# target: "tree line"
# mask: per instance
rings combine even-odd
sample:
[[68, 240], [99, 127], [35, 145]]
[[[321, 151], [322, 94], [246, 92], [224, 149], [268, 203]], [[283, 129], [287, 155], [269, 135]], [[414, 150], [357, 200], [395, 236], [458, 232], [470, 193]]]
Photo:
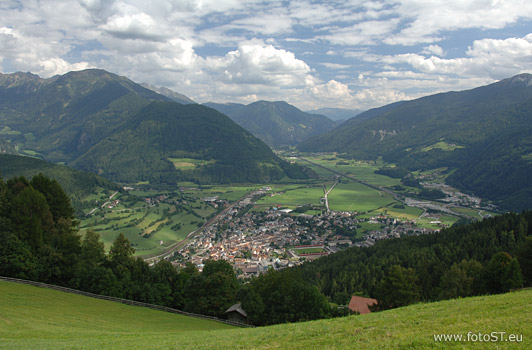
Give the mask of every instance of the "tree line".
[[6, 181], [0, 179], [0, 275], [44, 282], [104, 295], [162, 305], [194, 313], [221, 317], [232, 304], [240, 302], [252, 324], [262, 325], [309, 320], [338, 316], [346, 313], [334, 305], [346, 305], [353, 294], [377, 298], [381, 309], [401, 306], [417, 302], [504, 292], [513, 289], [532, 285], [532, 212], [510, 213], [474, 223], [450, 228], [434, 234], [379, 241], [374, 246], [366, 248], [354, 247], [294, 268], [268, 272], [245, 281], [238, 280], [231, 265], [225, 261], [205, 260], [201, 272], [192, 263], [179, 270], [165, 259], [151, 266], [140, 258], [133, 256], [135, 250], [123, 234], [119, 234], [107, 253], [98, 234], [92, 231], [80, 235], [70, 200], [56, 181], [39, 174], [28, 180], [20, 176]]

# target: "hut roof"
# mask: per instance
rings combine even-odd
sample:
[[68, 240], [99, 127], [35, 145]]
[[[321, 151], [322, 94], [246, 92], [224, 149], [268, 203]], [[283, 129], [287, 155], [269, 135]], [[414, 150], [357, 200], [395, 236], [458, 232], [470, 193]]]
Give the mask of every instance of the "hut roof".
[[368, 298], [357, 296], [352, 296], [352, 297], [349, 303], [349, 309], [354, 312], [358, 312], [360, 314], [365, 314], [370, 313], [369, 306], [379, 303], [376, 299]]
[[233, 305], [224, 312], [227, 313], [236, 312], [238, 313], [245, 317], [247, 317], [247, 313], [242, 309], [241, 304], [242, 303], [238, 303]]

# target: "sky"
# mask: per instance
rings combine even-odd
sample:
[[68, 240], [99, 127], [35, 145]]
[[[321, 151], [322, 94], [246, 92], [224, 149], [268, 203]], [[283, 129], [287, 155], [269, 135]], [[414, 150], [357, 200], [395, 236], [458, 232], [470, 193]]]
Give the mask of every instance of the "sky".
[[464, 90], [487, 84], [521, 73], [532, 73], [532, 0], [414, 0], [380, 1], [355, 0], [329, 1], [297, 0], [293, 1], [227, 0], [1, 0], [0, 5], [0, 72], [31, 72], [45, 78], [75, 70], [98, 68], [128, 77], [135, 82], [167, 87], [200, 102], [227, 102], [250, 103], [258, 100], [285, 101], [305, 110], [329, 107], [363, 110], [441, 92]]

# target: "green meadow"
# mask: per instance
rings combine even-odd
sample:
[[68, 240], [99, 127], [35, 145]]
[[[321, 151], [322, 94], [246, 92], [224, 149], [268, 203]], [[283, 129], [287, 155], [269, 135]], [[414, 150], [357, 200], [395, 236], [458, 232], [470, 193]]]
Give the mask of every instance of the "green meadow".
[[[273, 195], [267, 195], [261, 198], [257, 203], [259, 205], [279, 205], [294, 208], [300, 205], [310, 204], [320, 206], [320, 200], [324, 195], [323, 184], [314, 184], [316, 185], [300, 186], [295, 186], [276, 188], [271, 188], [274, 190]], [[280, 192], [276, 192], [275, 190], [280, 190]]]
[[392, 205], [390, 205], [375, 211], [375, 214], [385, 213], [393, 217], [403, 220], [416, 220], [423, 212], [423, 210], [419, 208], [413, 207], [404, 206], [404, 208], [399, 208], [396, 206], [402, 206], [396, 202]]
[[[86, 204], [85, 215], [80, 221], [81, 232], [91, 229], [99, 233], [107, 249], [119, 234], [123, 233], [136, 250], [135, 254], [141, 256], [162, 252], [175, 243], [184, 239], [191, 232], [197, 229], [220, 209], [205, 202], [203, 198], [216, 196], [221, 199], [231, 202], [238, 200], [250, 192], [263, 186], [260, 185], [237, 185], [225, 186], [221, 185], [199, 186], [191, 183], [181, 184], [182, 191], [177, 187], [173, 189], [136, 189], [124, 193], [119, 192], [112, 198], [120, 203], [109, 203], [103, 207], [113, 193], [102, 189], [97, 192], [88, 196], [83, 200]], [[159, 200], [160, 195], [165, 197]]]
[[326, 251], [322, 248], [314, 247], [316, 248], [312, 248], [306, 247], [308, 248], [292, 248], [293, 252], [297, 255], [306, 254], [318, 253], [322, 253]]
[[169, 161], [174, 165], [175, 169], [180, 170], [191, 170], [201, 166], [203, 166], [207, 164], [212, 164], [216, 162], [214, 160], [208, 161], [199, 159], [185, 158], [168, 158]]
[[[459, 299], [430, 303], [422, 303], [392, 310], [364, 315], [256, 328], [233, 328], [224, 324], [94, 299], [66, 293], [7, 282], [0, 282], [0, 348], [5, 349], [239, 349], [528, 349], [532, 347], [531, 307], [532, 293], [530, 289], [506, 294]], [[451, 335], [462, 336], [462, 341], [437, 341], [438, 335]], [[479, 341], [479, 334], [506, 338], [490, 338], [494, 341]], [[510, 335], [515, 335], [518, 342], [507, 341]]]
[[[379, 169], [385, 164], [380, 161], [374, 162], [369, 162], [354, 160], [350, 160], [328, 156], [321, 156], [319, 157], [303, 157], [310, 161], [318, 164], [335, 171], [355, 178], [366, 183], [377, 186], [392, 186], [400, 184], [400, 179], [395, 179], [382, 175], [373, 173], [374, 171]], [[304, 161], [299, 164], [306, 164], [307, 166], [311, 166], [314, 171], [320, 170], [320, 175], [331, 176], [331, 172]]]
[[179, 334], [187, 334], [203, 330], [207, 334], [214, 330], [226, 330], [234, 328], [223, 323], [121, 304], [48, 289], [0, 281], [0, 349], [79, 349], [144, 348], [157, 347], [159, 337], [168, 340]]
[[376, 190], [356, 182], [350, 182], [348, 183], [338, 183], [328, 195], [330, 209], [334, 211], [349, 211], [366, 212], [381, 208], [395, 201], [392, 196], [384, 192]]
[[427, 152], [431, 150], [437, 149], [445, 151], [452, 151], [456, 149], [464, 148], [464, 146], [462, 146], [454, 144], [450, 144], [444, 141], [440, 141], [432, 145], [425, 147], [421, 149], [421, 152]]

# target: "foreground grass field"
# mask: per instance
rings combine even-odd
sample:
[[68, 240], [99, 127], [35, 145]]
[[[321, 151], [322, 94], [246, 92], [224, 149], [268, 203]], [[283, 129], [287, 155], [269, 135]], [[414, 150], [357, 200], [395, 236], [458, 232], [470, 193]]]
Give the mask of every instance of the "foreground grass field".
[[157, 344], [157, 339], [162, 338], [170, 339], [178, 334], [199, 331], [225, 330], [235, 328], [223, 323], [174, 314], [102, 300], [41, 288], [9, 282], [0, 281], [0, 349], [56, 349], [60, 348], [81, 349], [108, 348], [150, 348]]
[[[326, 320], [251, 329], [231, 329], [223, 324], [194, 319], [141, 308], [132, 307], [54, 291], [5, 282], [0, 283], [0, 348], [13, 349], [448, 349], [530, 349], [532, 345], [532, 328], [529, 323], [532, 318], [532, 289], [501, 295], [453, 300], [427, 304], [421, 304], [379, 313]], [[466, 340], [469, 331], [470, 339], [494, 332], [505, 332], [505, 338], [515, 333], [523, 342], [475, 342], [460, 341], [436, 342], [433, 335], [446, 334], [462, 335]]]

